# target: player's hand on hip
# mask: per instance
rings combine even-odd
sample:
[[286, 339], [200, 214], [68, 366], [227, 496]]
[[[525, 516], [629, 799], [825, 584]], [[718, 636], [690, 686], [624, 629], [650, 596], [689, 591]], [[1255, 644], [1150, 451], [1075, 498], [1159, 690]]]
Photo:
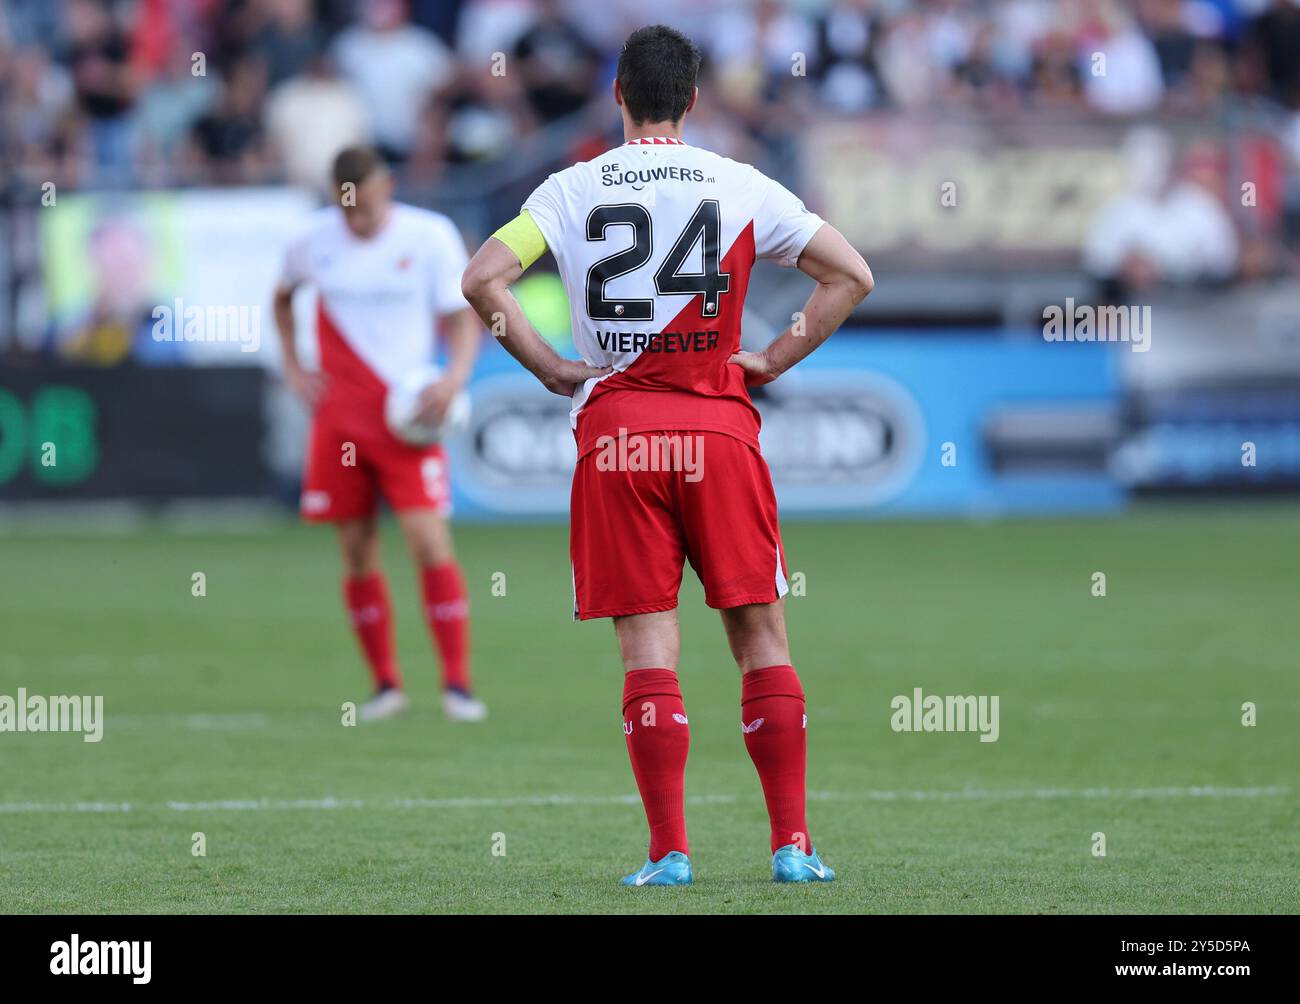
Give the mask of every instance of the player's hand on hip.
[[310, 372], [294, 365], [286, 369], [285, 374], [286, 381], [291, 389], [308, 408], [314, 410], [318, 405], [326, 389], [326, 379], [323, 374], [316, 372]]
[[546, 371], [539, 375], [540, 380], [547, 390], [563, 396], [571, 397], [577, 386], [587, 380], [604, 376], [613, 372], [612, 367], [595, 367], [581, 361], [558, 358]]
[[419, 395], [419, 410], [416, 416], [416, 421], [435, 425], [442, 422], [454, 398], [461, 388], [458, 382], [443, 377], [428, 386]]
[[742, 351], [734, 354], [729, 358], [729, 363], [740, 366], [744, 371], [746, 386], [756, 386], [768, 383], [776, 379], [779, 375], [774, 369], [765, 353], [757, 353]]

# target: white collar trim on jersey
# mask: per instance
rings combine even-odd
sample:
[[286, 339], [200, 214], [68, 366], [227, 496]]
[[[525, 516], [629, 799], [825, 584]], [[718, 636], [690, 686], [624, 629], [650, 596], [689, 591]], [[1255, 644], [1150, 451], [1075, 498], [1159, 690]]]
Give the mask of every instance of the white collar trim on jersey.
[[686, 145], [682, 140], [672, 137], [642, 137], [627, 141], [624, 145]]

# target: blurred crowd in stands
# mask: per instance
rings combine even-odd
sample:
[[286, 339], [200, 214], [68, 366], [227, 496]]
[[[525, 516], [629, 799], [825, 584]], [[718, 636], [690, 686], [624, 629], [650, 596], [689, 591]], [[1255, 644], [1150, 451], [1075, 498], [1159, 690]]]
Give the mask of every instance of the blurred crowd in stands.
[[[280, 178], [317, 182], [329, 151], [352, 139], [372, 138], [392, 160], [433, 175], [446, 164], [506, 156], [518, 136], [592, 107], [609, 123], [606, 86], [622, 35], [651, 16], [640, 0], [4, 0], [0, 34], [0, 136], [5, 164], [43, 178], [132, 183], [248, 182]], [[848, 114], [883, 108], [980, 108], [996, 115], [1028, 110], [1090, 109], [1103, 115], [1130, 116], [1157, 110], [1212, 112], [1229, 93], [1260, 98], [1300, 116], [1300, 5], [1294, 0], [975, 0], [659, 0], [652, 14], [688, 28], [707, 53], [708, 121], [699, 124], [730, 149], [761, 140], [769, 131], [795, 128], [810, 105], [825, 114]]]
[[[0, 13], [0, 164], [9, 179], [101, 187], [279, 183], [322, 186], [334, 151], [355, 140], [375, 142], [408, 183], [435, 184], [458, 166], [507, 162], [519, 141], [561, 121], [579, 126], [569, 153], [594, 155], [618, 134], [608, 93], [619, 42], [630, 29], [651, 19], [674, 23], [694, 36], [706, 55], [701, 104], [688, 138], [717, 151], [756, 162], [818, 118], [877, 113], [986, 115], [993, 119], [1084, 116], [1135, 122], [1152, 113], [1222, 120], [1232, 108], [1263, 109], [1294, 193], [1300, 160], [1300, 0], [655, 0], [284, 0], [4, 0]], [[1192, 268], [1213, 276], [1232, 275], [1240, 252], [1205, 197], [1165, 207], [1170, 219], [1193, 218], [1192, 237], [1218, 240], [1219, 248]], [[1203, 193], [1208, 170], [1229, 151], [1199, 149], [1197, 164], [1168, 167]], [[1091, 253], [1095, 270], [1141, 272], [1113, 243]], [[1186, 258], [1184, 238], [1166, 238], [1165, 254]], [[1166, 200], [1166, 185], [1148, 180], [1150, 198]], [[1235, 194], [1219, 176], [1217, 198], [1226, 204]]]

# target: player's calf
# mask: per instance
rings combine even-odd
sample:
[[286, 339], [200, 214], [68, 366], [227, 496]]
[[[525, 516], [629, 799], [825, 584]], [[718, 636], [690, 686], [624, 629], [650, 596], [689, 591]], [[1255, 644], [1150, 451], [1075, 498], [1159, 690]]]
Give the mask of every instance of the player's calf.
[[771, 603], [751, 604], [720, 610], [729, 646], [739, 669], [744, 673], [760, 668], [779, 665], [787, 665], [791, 662], [784, 618], [784, 600], [778, 600]]
[[806, 755], [807, 715], [802, 683], [790, 662], [782, 602], [723, 609], [722, 617], [731, 650], [742, 673], [741, 726], [745, 746], [758, 773], [769, 814], [773, 877], [776, 882], [828, 881], [834, 874], [822, 864], [810, 841], [806, 819]]
[[634, 887], [688, 885], [693, 881], [684, 814], [684, 772], [689, 749], [689, 726], [676, 672], [680, 643], [675, 609], [613, 618], [625, 672], [622, 702], [623, 726], [630, 761], [650, 829], [650, 846], [645, 866], [622, 879], [621, 884]]
[[[401, 680], [396, 660], [393, 636], [391, 605], [386, 581], [379, 567], [377, 527], [372, 519], [343, 520], [337, 524], [337, 533], [345, 569], [343, 588], [345, 608], [372, 677], [376, 695], [361, 709], [362, 720], [386, 718], [405, 710], [405, 699], [400, 697]], [[385, 694], [398, 695], [384, 698]]]
[[486, 705], [472, 694], [469, 664], [469, 597], [463, 575], [452, 548], [450, 530], [445, 517], [435, 509], [412, 509], [400, 512], [398, 518], [411, 555], [419, 569], [425, 619], [439, 656], [442, 678], [444, 715], [452, 721], [475, 722], [483, 720], [487, 715]]

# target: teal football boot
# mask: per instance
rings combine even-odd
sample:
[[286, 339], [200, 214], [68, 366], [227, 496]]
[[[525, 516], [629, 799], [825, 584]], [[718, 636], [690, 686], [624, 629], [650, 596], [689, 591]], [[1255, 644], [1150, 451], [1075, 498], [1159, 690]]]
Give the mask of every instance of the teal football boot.
[[804, 854], [797, 844], [787, 844], [774, 852], [772, 860], [773, 881], [781, 883], [804, 882], [828, 882], [834, 880], [835, 872], [823, 863], [814, 847], [810, 854]]
[[678, 886], [691, 885], [693, 881], [692, 871], [690, 859], [682, 852], [672, 851], [656, 862], [648, 859], [643, 867], [638, 871], [621, 879], [621, 885], [636, 887], [647, 886]]

